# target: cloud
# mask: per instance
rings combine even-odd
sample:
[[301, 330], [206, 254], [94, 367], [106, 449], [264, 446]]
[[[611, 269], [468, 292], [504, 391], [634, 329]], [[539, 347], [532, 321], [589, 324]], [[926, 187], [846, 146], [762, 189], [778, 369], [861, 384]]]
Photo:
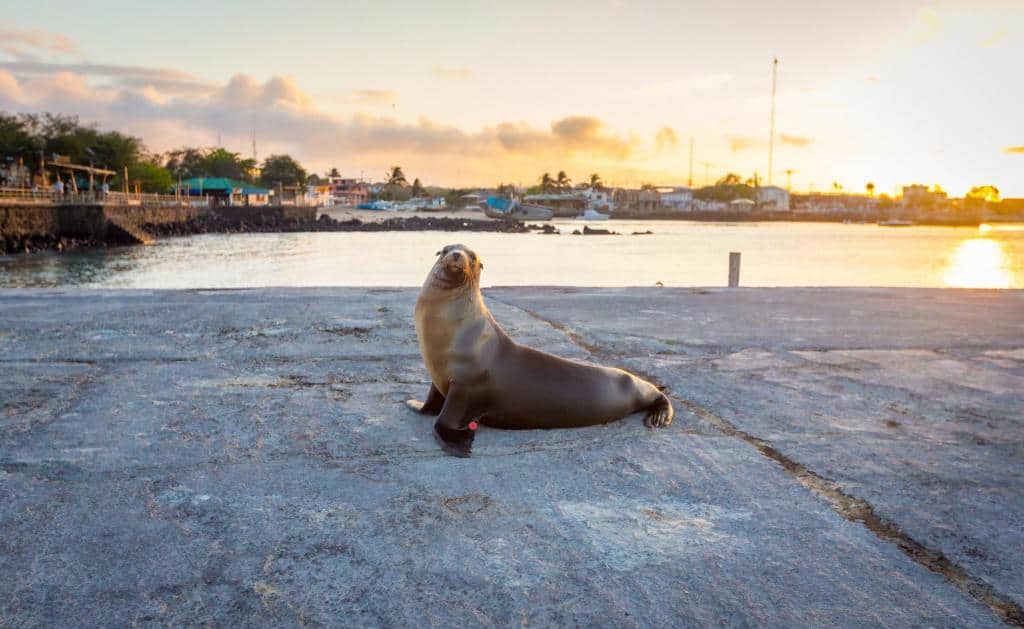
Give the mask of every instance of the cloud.
[[754, 138], [742, 136], [728, 136], [729, 144], [731, 152], [737, 152], [758, 147], [761, 143], [760, 141]]
[[665, 126], [658, 131], [655, 137], [655, 142], [656, 148], [660, 151], [668, 150], [676, 148], [679, 144], [679, 140], [678, 136], [673, 128]]
[[17, 102], [22, 100], [22, 92], [21, 87], [17, 79], [9, 72], [0, 67], [0, 102], [6, 101], [11, 102]]
[[431, 73], [440, 78], [452, 80], [469, 80], [475, 78], [475, 74], [473, 70], [467, 67], [450, 67], [438, 65], [431, 66]]
[[37, 53], [46, 53], [69, 54], [77, 51], [77, 46], [74, 41], [65, 36], [36, 29], [19, 29], [0, 27], [0, 42], [3, 42], [0, 51], [17, 58], [26, 60], [36, 58]]
[[202, 81], [190, 74], [174, 69], [138, 66], [84, 63], [55, 63], [30, 60], [0, 62], [0, 68], [6, 69], [19, 76], [51, 76], [59, 72], [66, 72], [84, 76], [109, 80], [120, 86], [140, 88], [149, 85], [166, 91], [199, 90], [212, 89], [213, 85]]
[[361, 89], [353, 92], [346, 101], [352, 104], [379, 105], [394, 104], [397, 99], [397, 93], [389, 90], [371, 89]]
[[699, 91], [715, 90], [732, 81], [732, 76], [724, 73], [713, 74], [697, 73], [686, 79], [660, 83], [650, 84], [638, 91], [645, 96], [663, 96], [676, 95]]
[[921, 7], [916, 13], [909, 30], [909, 39], [911, 44], [916, 46], [925, 44], [941, 37], [945, 30], [944, 24], [938, 13], [934, 9], [926, 7]]
[[979, 44], [982, 47], [990, 47], [994, 46], [1003, 40], [1008, 34], [1006, 29], [1000, 29], [994, 32], [993, 32], [980, 41]]
[[1020, 146], [1012, 146], [1004, 148], [1003, 151], [1008, 154], [1024, 154], [1024, 145]]
[[[66, 70], [20, 79], [0, 67], [0, 109], [47, 111], [80, 115], [82, 120], [140, 135], [156, 151], [189, 144], [202, 144], [217, 136], [244, 142], [254, 130], [264, 151], [292, 152], [300, 159], [327, 160], [342, 155], [420, 154], [426, 160], [442, 154], [455, 158], [507, 156], [527, 158], [565, 158], [579, 154], [590, 158], [626, 159], [637, 145], [636, 138], [611, 134], [602, 120], [588, 116], [570, 116], [554, 121], [547, 130], [523, 123], [503, 122], [474, 132], [424, 119], [411, 124], [386, 117], [357, 114], [347, 119], [336, 118], [316, 109], [312, 98], [289, 77], [274, 77], [262, 82], [242, 73], [204, 93], [165, 92], [154, 86], [95, 87], [84, 76]], [[381, 90], [363, 90], [356, 94], [370, 100], [392, 94]]]
[[262, 84], [254, 78], [244, 74], [235, 74], [224, 87], [214, 90], [211, 99], [212, 104], [234, 109], [251, 110], [283, 108], [301, 111], [313, 109], [313, 99], [300, 88], [291, 77], [273, 77]]
[[778, 137], [782, 144], [798, 147], [805, 147], [811, 144], [815, 140], [812, 138], [789, 135], [780, 133]]

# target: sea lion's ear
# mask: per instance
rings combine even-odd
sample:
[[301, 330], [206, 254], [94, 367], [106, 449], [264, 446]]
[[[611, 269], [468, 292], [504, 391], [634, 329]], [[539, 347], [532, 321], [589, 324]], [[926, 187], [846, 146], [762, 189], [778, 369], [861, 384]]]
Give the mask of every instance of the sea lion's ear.
[[435, 256], [440, 256], [442, 252], [442, 250], [441, 252], [440, 250], [435, 253]]

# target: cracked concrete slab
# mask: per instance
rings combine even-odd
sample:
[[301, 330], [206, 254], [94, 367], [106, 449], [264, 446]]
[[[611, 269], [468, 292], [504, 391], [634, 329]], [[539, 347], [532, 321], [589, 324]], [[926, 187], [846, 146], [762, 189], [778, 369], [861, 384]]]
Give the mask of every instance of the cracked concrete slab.
[[[560, 322], [586, 346], [634, 349], [631, 356], [616, 356], [624, 365], [656, 375], [678, 396], [697, 403], [745, 433], [767, 442], [789, 459], [838, 484], [843, 491], [872, 504], [874, 511], [922, 545], [946, 556], [1017, 606], [1024, 604], [1024, 577], [1018, 567], [1024, 556], [1024, 379], [1024, 293], [999, 291], [768, 289], [714, 292], [715, 304], [700, 301], [707, 294], [682, 291], [591, 292], [583, 303], [562, 303], [552, 295], [507, 289], [499, 292], [500, 299], [523, 307], [539, 317]], [[621, 313], [642, 296], [643, 303], [655, 305], [663, 314], [646, 324], [658, 343], [670, 342], [676, 328], [693, 338], [706, 328], [706, 336], [683, 352], [649, 356], [623, 341], [623, 337], [641, 332], [646, 322], [626, 319], [607, 322], [605, 313]], [[797, 330], [790, 325], [802, 305], [820, 321]], [[690, 312], [703, 310], [702, 324], [693, 326]], [[680, 317], [662, 303], [678, 301]], [[1010, 362], [993, 366], [991, 356]]]
[[[1020, 359], [1022, 294], [951, 291], [776, 290], [756, 291], [501, 289], [487, 291], [495, 317], [523, 342], [568, 356], [629, 366], [656, 377], [680, 397], [674, 426], [658, 432], [645, 429], [639, 416], [605, 426], [565, 431], [499, 431], [482, 428], [471, 459], [444, 457], [430, 436], [431, 421], [408, 412], [402, 401], [427, 391], [410, 316], [416, 291], [389, 289], [262, 289], [234, 291], [0, 291], [0, 572], [1, 625], [224, 624], [422, 625], [507, 624], [646, 626], [657, 624], [998, 626], [990, 601], [913, 558], [800, 483], [793, 472], [720, 422], [741, 428], [864, 500], [926, 546], [937, 548], [1009, 600], [1020, 601], [1021, 515]], [[942, 331], [943, 324], [975, 326], [969, 343]], [[888, 369], [915, 371], [914, 379], [894, 382], [881, 376]]]

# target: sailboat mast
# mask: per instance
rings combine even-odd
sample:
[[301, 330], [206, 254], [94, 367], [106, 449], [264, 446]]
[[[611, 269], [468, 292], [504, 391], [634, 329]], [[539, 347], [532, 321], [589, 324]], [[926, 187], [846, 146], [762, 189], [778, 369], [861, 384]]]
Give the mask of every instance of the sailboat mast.
[[772, 182], [773, 166], [773, 154], [775, 131], [775, 110], [776, 88], [776, 82], [778, 58], [773, 58], [772, 73], [771, 98], [770, 131], [768, 161], [768, 183], [770, 186]]

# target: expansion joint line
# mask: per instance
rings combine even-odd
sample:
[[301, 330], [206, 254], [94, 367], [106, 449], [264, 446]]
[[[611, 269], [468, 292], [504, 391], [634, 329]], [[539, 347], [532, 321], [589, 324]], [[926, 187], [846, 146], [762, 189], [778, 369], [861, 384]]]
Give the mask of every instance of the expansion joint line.
[[[778, 464], [784, 471], [816, 496], [823, 500], [839, 515], [850, 522], [862, 524], [879, 539], [894, 544], [914, 562], [944, 577], [957, 588], [988, 607], [1007, 625], [1024, 627], [1024, 609], [1009, 597], [999, 592], [988, 583], [970, 574], [962, 567], [939, 551], [928, 548], [905, 533], [893, 522], [877, 514], [873, 506], [865, 500], [846, 493], [836, 482], [823, 477], [784, 454], [767, 441], [741, 430], [730, 422], [700, 405], [673, 392], [666, 393], [687, 410], [714, 426], [728, 436], [740, 439], [755, 448], [762, 455]], [[614, 358], [611, 354], [560, 323], [522, 306], [495, 298], [489, 295], [489, 299], [518, 310], [564, 334], [576, 345], [598, 359]], [[634, 370], [637, 374], [657, 384], [657, 380], [639, 370]]]

